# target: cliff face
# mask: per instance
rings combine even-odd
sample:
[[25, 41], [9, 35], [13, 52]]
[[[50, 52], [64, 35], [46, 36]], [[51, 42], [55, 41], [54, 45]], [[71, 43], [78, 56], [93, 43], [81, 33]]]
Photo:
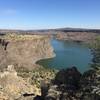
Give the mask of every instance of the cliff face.
[[[7, 39], [1, 39], [0, 42], [0, 67], [10, 65], [12, 64], [17, 66], [20, 67], [25, 67], [31, 69], [33, 68], [33, 66], [37, 60], [53, 57], [54, 56], [53, 49], [50, 44], [50, 39], [46, 37], [42, 36], [39, 37], [38, 35], [36, 38], [36, 35], [31, 37], [33, 38], [31, 39], [21, 39], [17, 40], [11, 39], [5, 38]], [[37, 38], [38, 37], [40, 38]]]
[[80, 42], [89, 42], [95, 39], [99, 34], [90, 32], [58, 32], [56, 36], [57, 39], [64, 40], [70, 40]]

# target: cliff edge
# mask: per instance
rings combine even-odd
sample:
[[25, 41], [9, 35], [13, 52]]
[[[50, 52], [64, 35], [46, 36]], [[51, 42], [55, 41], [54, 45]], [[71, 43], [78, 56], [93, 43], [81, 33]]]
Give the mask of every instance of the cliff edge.
[[14, 65], [20, 67], [24, 67], [30, 69], [35, 68], [33, 67], [35, 63], [35, 62], [41, 59], [49, 58], [54, 57], [54, 54], [53, 49], [50, 43], [50, 38], [46, 37], [47, 36], [35, 35], [18, 35], [10, 34], [12, 35], [8, 35], [0, 37], [0, 66], [1, 70], [4, 66], [10, 65]]

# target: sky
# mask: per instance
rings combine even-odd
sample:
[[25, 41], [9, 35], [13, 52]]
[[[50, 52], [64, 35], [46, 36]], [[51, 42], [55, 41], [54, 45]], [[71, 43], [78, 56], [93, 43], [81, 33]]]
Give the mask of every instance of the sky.
[[63, 28], [67, 27], [78, 28], [93, 28], [100, 29], [100, 0], [0, 0], [0, 29], [22, 29], [26, 30], [29, 29], [40, 29]]

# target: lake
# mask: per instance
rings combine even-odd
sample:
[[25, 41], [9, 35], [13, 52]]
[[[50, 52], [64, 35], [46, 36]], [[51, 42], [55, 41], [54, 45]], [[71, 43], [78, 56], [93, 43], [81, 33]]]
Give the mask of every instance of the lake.
[[81, 43], [74, 42], [70, 42], [62, 40], [60, 40], [52, 39], [51, 44], [53, 46], [55, 54], [56, 54], [56, 57], [48, 59], [44, 59], [37, 62], [37, 64], [39, 64], [45, 67], [47, 67], [57, 69], [61, 69], [70, 67], [75, 66], [77, 67], [79, 71], [83, 72], [89, 69], [89, 66], [91, 62], [92, 57], [90, 49], [88, 48], [89, 47]]

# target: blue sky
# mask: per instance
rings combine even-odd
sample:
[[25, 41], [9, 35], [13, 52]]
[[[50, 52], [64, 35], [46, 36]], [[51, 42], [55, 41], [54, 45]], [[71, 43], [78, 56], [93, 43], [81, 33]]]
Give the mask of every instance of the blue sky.
[[0, 29], [37, 29], [54, 28], [70, 27], [79, 28], [99, 28], [100, 30], [100, 0], [0, 0]]

